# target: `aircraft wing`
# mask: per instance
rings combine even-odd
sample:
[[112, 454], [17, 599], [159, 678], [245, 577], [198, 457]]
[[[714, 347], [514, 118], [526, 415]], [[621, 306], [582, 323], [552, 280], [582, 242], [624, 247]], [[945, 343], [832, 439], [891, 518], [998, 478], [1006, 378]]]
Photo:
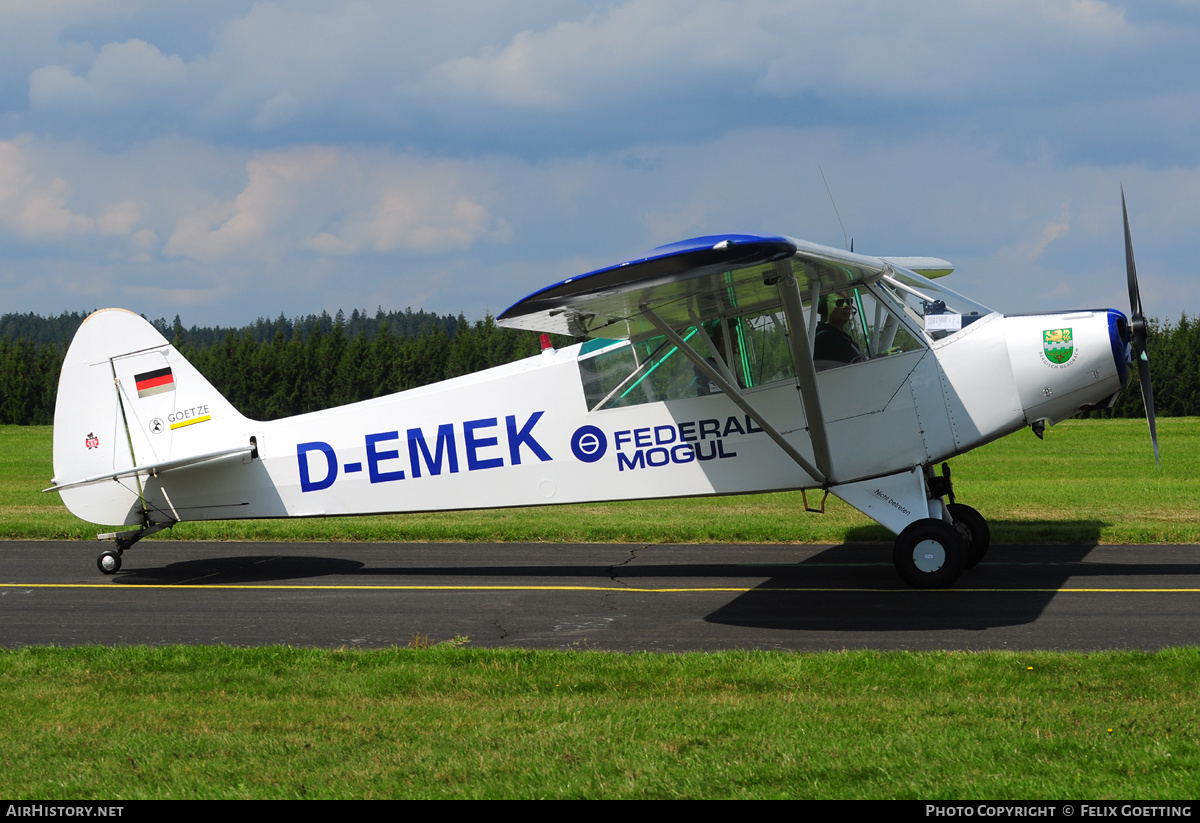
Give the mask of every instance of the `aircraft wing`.
[[634, 340], [662, 333], [646, 314], [647, 308], [675, 329], [720, 316], [768, 309], [780, 304], [778, 278], [792, 273], [801, 292], [809, 292], [818, 280], [822, 290], [840, 290], [881, 277], [890, 264], [883, 259], [843, 251], [782, 236], [742, 235], [717, 235], [690, 239], [658, 248], [644, 256], [565, 280], [534, 293], [505, 310], [496, 320], [503, 326], [582, 337]]

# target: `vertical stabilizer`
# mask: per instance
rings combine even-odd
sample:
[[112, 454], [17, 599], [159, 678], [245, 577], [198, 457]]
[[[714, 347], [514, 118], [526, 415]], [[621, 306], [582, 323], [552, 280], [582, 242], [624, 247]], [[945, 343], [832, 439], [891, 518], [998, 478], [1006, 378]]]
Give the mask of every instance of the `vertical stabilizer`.
[[[58, 389], [54, 423], [54, 484], [61, 485], [214, 452], [246, 441], [247, 422], [163, 336], [140, 316], [121, 309], [104, 309], [89, 316], [77, 332], [64, 361]], [[147, 520], [142, 494], [144, 477], [133, 474], [61, 490], [62, 499], [72, 513], [91, 522], [118, 525], [137, 525]]]

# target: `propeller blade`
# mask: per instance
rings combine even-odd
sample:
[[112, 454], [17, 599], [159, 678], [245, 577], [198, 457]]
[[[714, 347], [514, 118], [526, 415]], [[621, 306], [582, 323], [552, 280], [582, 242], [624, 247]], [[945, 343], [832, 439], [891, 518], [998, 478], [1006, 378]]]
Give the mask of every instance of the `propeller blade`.
[[1124, 227], [1127, 276], [1131, 310], [1130, 326], [1133, 354], [1137, 362], [1139, 382], [1156, 461], [1156, 467], [1161, 468], [1157, 439], [1153, 398], [1147, 341], [1148, 335], [1138, 285], [1127, 210], [1123, 186], [1121, 192]]
[[1156, 467], [1161, 469], [1156, 431], [1154, 405], [1149, 362], [1143, 357], [1139, 357], [1138, 364], [1139, 381], [1156, 461]]
[[1145, 343], [1145, 325], [1137, 278], [1125, 197], [1122, 186], [1121, 192], [1124, 226], [1127, 278], [1131, 311], [1130, 320], [1140, 334], [1134, 334], [1135, 343]]

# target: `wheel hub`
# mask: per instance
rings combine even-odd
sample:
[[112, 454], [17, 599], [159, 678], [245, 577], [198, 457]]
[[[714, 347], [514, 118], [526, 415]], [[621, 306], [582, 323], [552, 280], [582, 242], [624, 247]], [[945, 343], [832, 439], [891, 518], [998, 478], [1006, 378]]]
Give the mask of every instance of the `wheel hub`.
[[946, 555], [944, 547], [939, 543], [933, 540], [925, 540], [918, 543], [913, 551], [913, 560], [916, 567], [924, 573], [933, 573], [940, 569], [945, 563]]

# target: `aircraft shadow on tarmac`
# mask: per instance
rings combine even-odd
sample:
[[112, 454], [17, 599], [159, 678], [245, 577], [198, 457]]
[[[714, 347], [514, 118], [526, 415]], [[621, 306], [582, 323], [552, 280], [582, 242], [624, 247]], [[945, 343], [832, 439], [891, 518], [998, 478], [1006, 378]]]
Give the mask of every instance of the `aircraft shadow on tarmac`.
[[897, 581], [889, 560], [890, 551], [871, 546], [879, 562], [864, 564], [860, 547], [838, 546], [823, 552], [790, 569], [781, 571], [770, 579], [706, 616], [712, 623], [784, 630], [890, 632], [976, 630], [1035, 622], [1066, 580], [1082, 575], [1128, 575], [1130, 567], [1082, 564], [1095, 544], [1045, 547], [995, 546], [985, 561], [965, 573], [951, 589], [915, 590]]
[[[957, 629], [972, 630], [1036, 621], [1059, 588], [1072, 579], [1077, 587], [1105, 587], [1112, 578], [1200, 575], [1200, 564], [1084, 562], [1096, 546], [1094, 542], [1040, 546], [1002, 545], [994, 547], [982, 564], [966, 572], [953, 588], [933, 591], [914, 590], [895, 579], [889, 545], [847, 544], [827, 548], [794, 563], [738, 563], [736, 547], [720, 547], [720, 555], [729, 562], [649, 562], [654, 546], [627, 563], [578, 563], [578, 554], [559, 562], [502, 564], [469, 562], [438, 563], [437, 549], [419, 561], [407, 556], [401, 564], [369, 567], [362, 561], [322, 554], [335, 546], [309, 543], [314, 554], [215, 557], [123, 570], [112, 582], [127, 585], [259, 585], [337, 578], [344, 585], [418, 585], [435, 577], [451, 585], [489, 583], [538, 586], [569, 578], [579, 585], [661, 588], [754, 587], [704, 617], [709, 622], [765, 628], [878, 632]], [[335, 544], [337, 551], [352, 556], [355, 544]], [[491, 546], [489, 555], [503, 554], [504, 546]], [[461, 553], [464, 544], [451, 544]]]
[[[789, 630], [879, 632], [976, 630], [1035, 622], [1061, 588], [1094, 589], [1147, 586], [1138, 579], [1166, 577], [1200, 577], [1200, 563], [1125, 563], [1087, 559], [1098, 544], [1027, 545], [994, 546], [982, 563], [965, 573], [952, 588], [938, 590], [914, 590], [895, 583], [884, 565], [849, 569], [852, 546], [834, 547], [796, 566], [798, 570], [809, 564], [832, 566], [815, 586], [811, 576], [789, 571], [780, 574], [708, 615], [705, 620], [720, 624]], [[847, 567], [845, 574], [836, 568], [840, 563]]]

